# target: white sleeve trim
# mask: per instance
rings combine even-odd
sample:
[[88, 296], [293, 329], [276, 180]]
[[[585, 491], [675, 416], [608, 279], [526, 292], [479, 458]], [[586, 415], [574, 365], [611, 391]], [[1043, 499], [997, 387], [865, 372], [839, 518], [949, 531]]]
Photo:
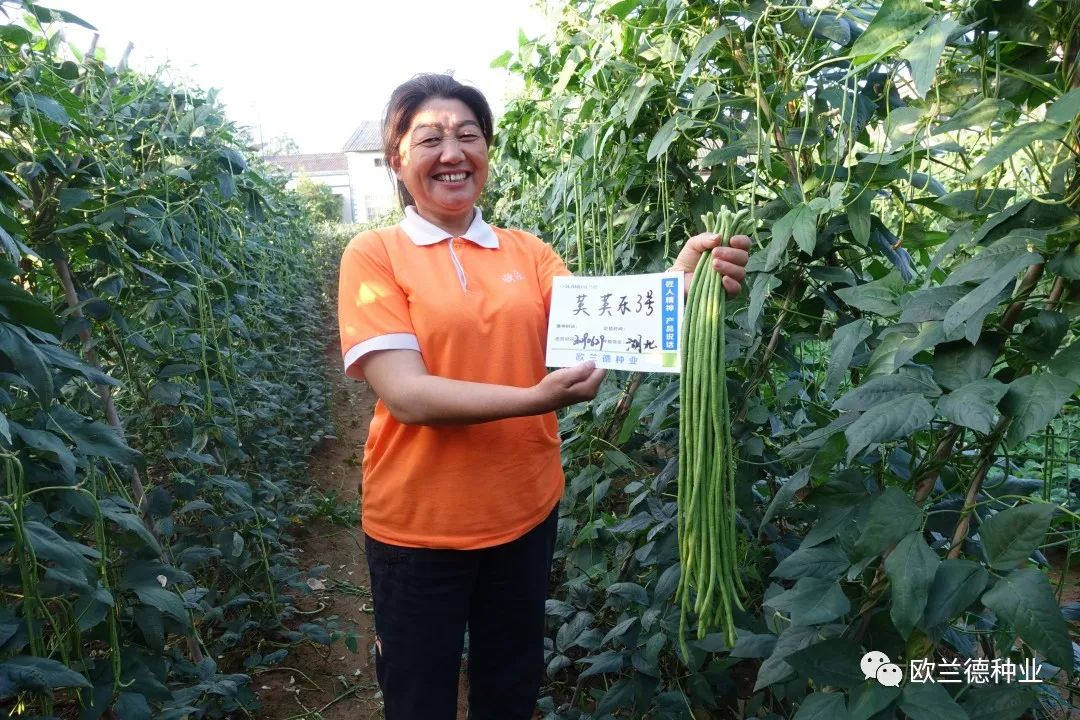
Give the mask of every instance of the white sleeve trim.
[[352, 346], [346, 353], [344, 357], [344, 364], [345, 374], [350, 378], [363, 379], [363, 373], [357, 362], [361, 357], [371, 352], [381, 350], [413, 350], [420, 351], [417, 337], [411, 333], [392, 333], [374, 337]]

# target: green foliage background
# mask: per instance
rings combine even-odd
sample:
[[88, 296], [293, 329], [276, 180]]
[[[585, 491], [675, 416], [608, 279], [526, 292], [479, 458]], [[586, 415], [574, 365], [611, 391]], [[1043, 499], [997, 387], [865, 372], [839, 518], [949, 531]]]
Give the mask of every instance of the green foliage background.
[[2, 3], [10, 22], [0, 26], [0, 459], [0, 708], [13, 717], [218, 718], [255, 710], [249, 674], [281, 664], [291, 646], [303, 639], [324, 644], [346, 635], [329, 619], [314, 623], [295, 613], [294, 601], [310, 591], [305, 581], [325, 568], [301, 566], [289, 534], [318, 508], [302, 479], [309, 450], [328, 430], [322, 337], [330, 320], [312, 227], [295, 196], [246, 152], [246, 139], [226, 118], [214, 98], [107, 65], [101, 52], [86, 56], [65, 44], [59, 27], [81, 19], [26, 3]]
[[[741, 574], [751, 596], [732, 648], [714, 628], [683, 657], [678, 651], [676, 512], [677, 382], [617, 373], [595, 404], [570, 410], [563, 419], [568, 490], [561, 508], [558, 591], [548, 605], [546, 718], [976, 718], [1059, 717], [1080, 706], [1074, 568], [1080, 517], [1078, 455], [1080, 154], [1080, 8], [1072, 2], [1002, 0], [797, 3], [625, 1], [570, 2], [561, 8], [554, 37], [528, 40], [496, 61], [522, 77], [526, 89], [501, 119], [489, 201], [500, 224], [532, 228], [555, 244], [576, 272], [597, 274], [664, 270], [707, 210], [751, 208], [757, 233], [745, 292], [728, 316], [728, 383], [738, 453]], [[1041, 662], [1040, 683], [912, 683], [907, 662]], [[858, 659], [869, 649], [884, 651], [906, 671], [902, 689], [863, 679]]]

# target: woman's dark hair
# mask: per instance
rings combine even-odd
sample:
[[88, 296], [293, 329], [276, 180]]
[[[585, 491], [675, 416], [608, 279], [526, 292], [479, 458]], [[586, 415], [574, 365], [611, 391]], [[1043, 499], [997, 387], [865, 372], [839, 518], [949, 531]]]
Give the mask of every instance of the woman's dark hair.
[[[384, 158], [387, 169], [393, 168], [393, 158], [398, 155], [401, 140], [408, 131], [416, 112], [428, 100], [435, 98], [459, 100], [467, 106], [477, 118], [485, 141], [490, 145], [493, 138], [493, 116], [488, 102], [479, 90], [461, 83], [448, 74], [425, 73], [417, 75], [397, 87], [392, 94], [384, 116], [382, 129]], [[398, 198], [403, 207], [413, 203], [413, 199], [400, 179], [397, 183]]]

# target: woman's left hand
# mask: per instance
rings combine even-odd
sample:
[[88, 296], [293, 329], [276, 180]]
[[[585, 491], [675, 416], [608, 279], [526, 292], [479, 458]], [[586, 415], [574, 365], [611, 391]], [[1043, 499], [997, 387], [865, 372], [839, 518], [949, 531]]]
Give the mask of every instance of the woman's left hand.
[[752, 243], [751, 238], [745, 235], [734, 235], [726, 246], [722, 244], [723, 239], [720, 235], [712, 233], [704, 233], [692, 237], [686, 242], [670, 270], [683, 272], [685, 279], [684, 287], [688, 289], [693, 275], [703, 252], [711, 252], [713, 269], [722, 274], [722, 283], [729, 297], [734, 297], [739, 294], [745, 275], [745, 267], [749, 259], [749, 250]]

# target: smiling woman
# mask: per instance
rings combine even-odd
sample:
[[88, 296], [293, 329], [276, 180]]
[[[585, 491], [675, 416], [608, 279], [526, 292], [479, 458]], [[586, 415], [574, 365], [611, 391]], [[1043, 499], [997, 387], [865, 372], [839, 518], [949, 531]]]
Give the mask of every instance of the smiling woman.
[[[532, 716], [542, 671], [544, 608], [564, 479], [555, 409], [594, 398], [605, 373], [588, 363], [547, 373], [544, 362], [552, 279], [569, 271], [549, 245], [527, 232], [489, 226], [476, 206], [488, 176], [488, 148], [492, 138], [492, 114], [482, 94], [446, 75], [420, 75], [394, 90], [384, 121], [383, 148], [387, 164], [395, 173], [406, 218], [396, 226], [363, 232], [347, 245], [340, 266], [339, 314], [345, 370], [349, 376], [366, 379], [379, 396], [365, 449], [362, 489], [363, 525], [375, 610], [376, 668], [388, 720], [449, 720], [455, 716], [458, 671], [466, 626], [469, 632], [470, 717], [479, 720], [524, 720]], [[717, 235], [701, 235], [688, 240], [674, 267], [691, 272], [704, 251], [714, 252], [713, 267], [727, 274], [728, 289], [737, 291], [747, 257], [748, 238], [719, 249]]]

